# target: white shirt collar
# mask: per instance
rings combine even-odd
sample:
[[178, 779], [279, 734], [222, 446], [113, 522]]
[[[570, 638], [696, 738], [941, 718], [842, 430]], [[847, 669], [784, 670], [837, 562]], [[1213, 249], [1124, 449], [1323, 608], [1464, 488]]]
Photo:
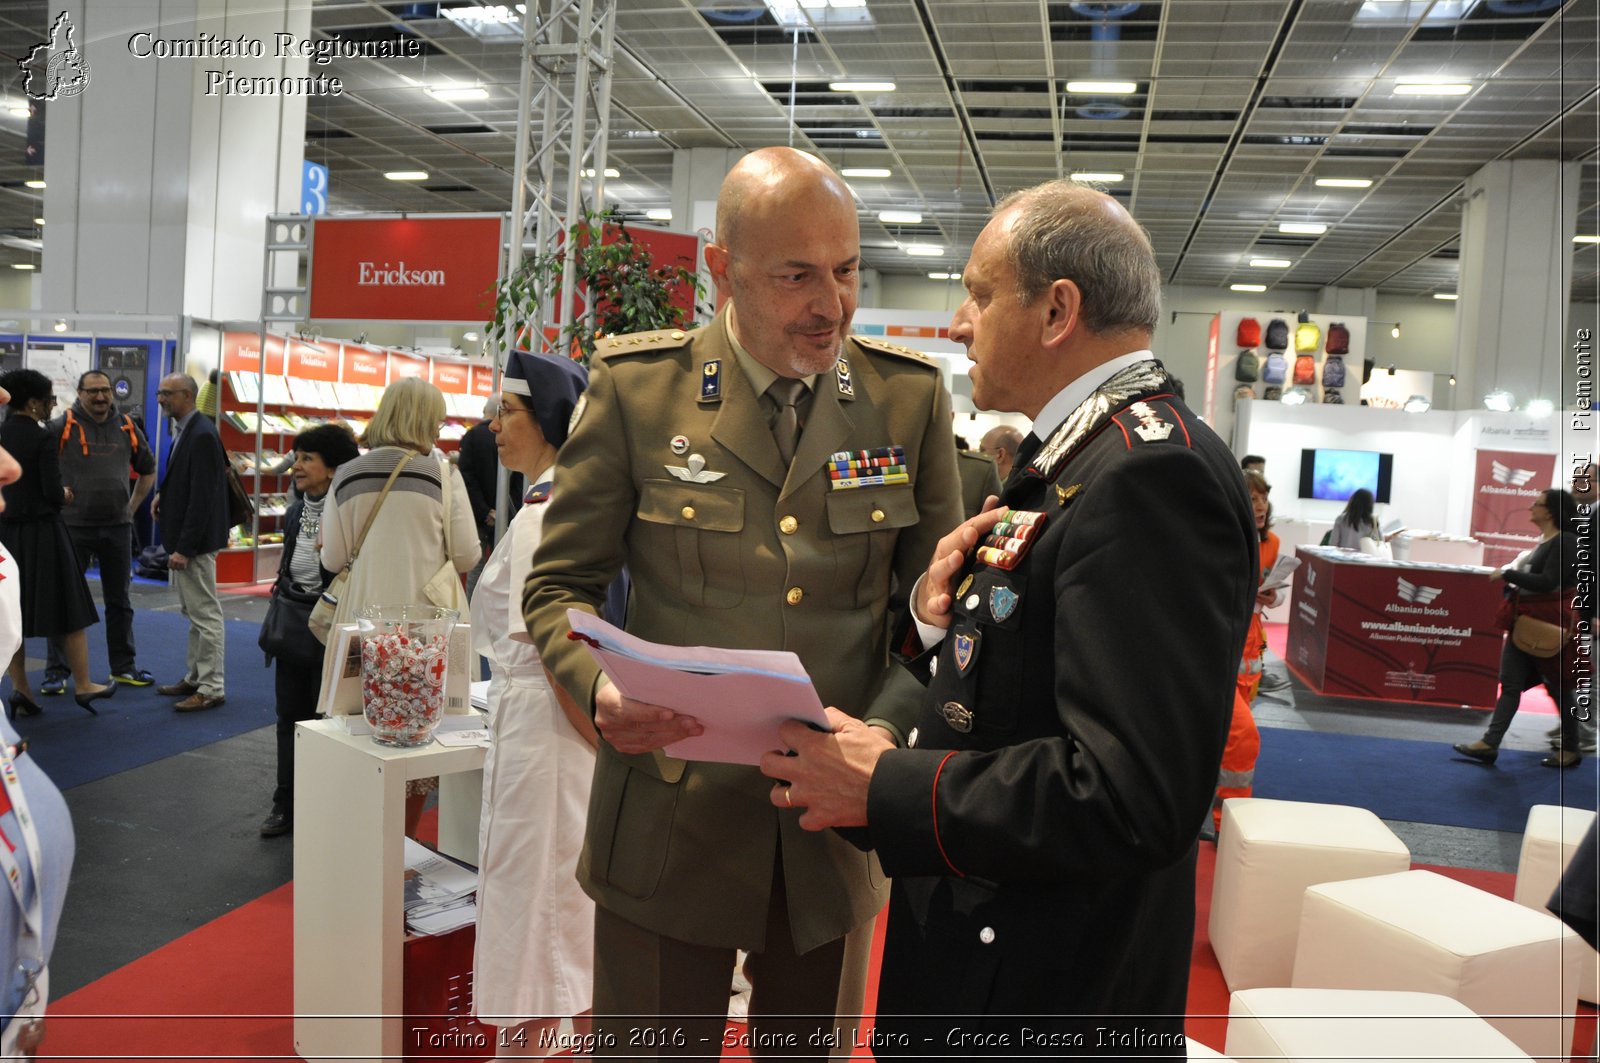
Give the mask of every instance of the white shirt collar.
[[1120, 356], [1099, 364], [1069, 383], [1046, 403], [1033, 422], [1032, 433], [1042, 441], [1046, 440], [1100, 385], [1122, 370], [1141, 361], [1155, 358], [1152, 351], [1145, 349]]

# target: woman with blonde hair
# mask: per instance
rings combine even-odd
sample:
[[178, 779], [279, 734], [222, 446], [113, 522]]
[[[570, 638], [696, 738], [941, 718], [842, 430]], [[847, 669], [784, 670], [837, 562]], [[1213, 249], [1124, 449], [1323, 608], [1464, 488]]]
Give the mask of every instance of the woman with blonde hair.
[[[447, 559], [459, 575], [470, 571], [478, 561], [480, 549], [466, 488], [458, 470], [433, 449], [445, 416], [444, 397], [437, 387], [418, 378], [406, 378], [386, 388], [362, 441], [370, 450], [339, 467], [327, 496], [321, 527], [321, 564], [335, 574], [349, 562], [370, 516], [377, 511], [352, 567], [334, 619], [342, 623], [366, 606], [425, 603], [424, 587]], [[407, 833], [413, 833], [427, 787], [408, 787]], [[383, 491], [399, 467], [387, 496]]]

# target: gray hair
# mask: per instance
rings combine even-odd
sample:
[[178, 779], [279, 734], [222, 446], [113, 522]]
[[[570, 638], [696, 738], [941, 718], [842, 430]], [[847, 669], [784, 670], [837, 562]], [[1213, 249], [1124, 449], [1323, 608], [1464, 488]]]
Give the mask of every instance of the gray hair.
[[1017, 277], [1019, 300], [1031, 304], [1057, 279], [1072, 279], [1082, 292], [1082, 318], [1086, 327], [1097, 334], [1132, 328], [1154, 333], [1161, 313], [1161, 277], [1148, 235], [1111, 197], [1067, 180], [1053, 180], [1007, 195], [996, 208], [997, 215], [1014, 208], [1019, 213], [1007, 240], [1007, 258]]

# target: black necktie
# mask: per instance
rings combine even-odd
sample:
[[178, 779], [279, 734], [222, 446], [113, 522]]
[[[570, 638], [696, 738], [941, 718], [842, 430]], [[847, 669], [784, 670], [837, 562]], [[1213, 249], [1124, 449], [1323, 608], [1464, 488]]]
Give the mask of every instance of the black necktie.
[[774, 439], [778, 447], [783, 464], [787, 467], [792, 461], [801, 427], [797, 406], [806, 393], [806, 384], [800, 380], [780, 377], [769, 386], [765, 393], [777, 403], [778, 413], [772, 427]]
[[1007, 479], [1008, 484], [1019, 477], [1021, 473], [1041, 447], [1042, 442], [1037, 436], [1030, 432], [1020, 444], [1014, 457], [1011, 472]]

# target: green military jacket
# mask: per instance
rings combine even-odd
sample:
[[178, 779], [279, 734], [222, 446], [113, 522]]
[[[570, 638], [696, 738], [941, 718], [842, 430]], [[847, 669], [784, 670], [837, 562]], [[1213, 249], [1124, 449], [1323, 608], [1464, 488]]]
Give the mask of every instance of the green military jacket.
[[[738, 364], [722, 315], [702, 329], [625, 336], [602, 342], [574, 429], [558, 455], [552, 499], [523, 598], [524, 618], [547, 667], [592, 712], [598, 668], [583, 646], [568, 639], [567, 608], [598, 610], [608, 584], [626, 562], [632, 581], [627, 630], [660, 643], [794, 651], [806, 665], [824, 703], [905, 734], [920, 704], [921, 686], [890, 659], [891, 612], [901, 607], [938, 541], [962, 519], [948, 396], [935, 365], [909, 350], [870, 340], [848, 339], [839, 367], [819, 376], [793, 462], [786, 472], [757, 396]], [[623, 755], [600, 743], [579, 880], [598, 904], [639, 925], [698, 945], [761, 948], [779, 845], [795, 943], [801, 952], [841, 936], [878, 912], [887, 897], [877, 861], [833, 833], [803, 831], [795, 811], [777, 809], [768, 801], [772, 783], [752, 767], [676, 760], [664, 754]], [[903, 446], [909, 483], [833, 488], [827, 468], [831, 454]]]

